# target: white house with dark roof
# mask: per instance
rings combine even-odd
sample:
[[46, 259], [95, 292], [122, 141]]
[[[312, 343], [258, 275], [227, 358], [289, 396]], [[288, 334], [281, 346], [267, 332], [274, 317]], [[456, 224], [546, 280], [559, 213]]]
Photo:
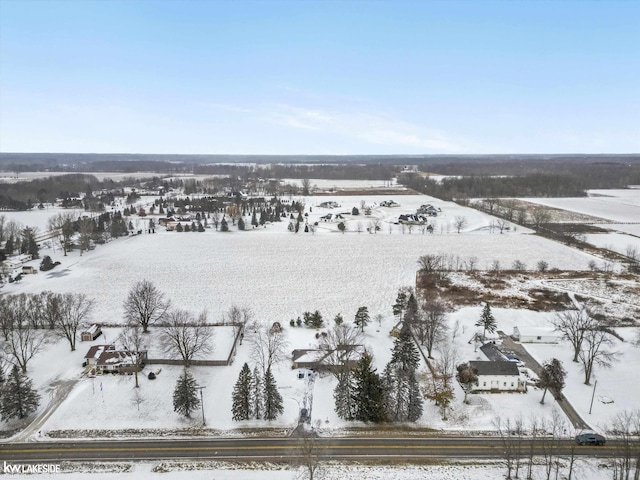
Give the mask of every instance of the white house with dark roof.
[[526, 382], [520, 378], [520, 374], [517, 366], [515, 362], [507, 361], [470, 361], [469, 364], [477, 373], [478, 380], [474, 391], [509, 392], [522, 392], [526, 391]]

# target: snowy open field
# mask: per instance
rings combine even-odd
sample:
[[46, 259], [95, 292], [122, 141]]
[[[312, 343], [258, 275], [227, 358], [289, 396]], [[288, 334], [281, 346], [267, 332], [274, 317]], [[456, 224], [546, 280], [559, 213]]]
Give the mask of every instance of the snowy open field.
[[586, 240], [587, 242], [599, 248], [603, 248], [623, 254], [625, 254], [628, 246], [635, 247], [638, 252], [640, 252], [640, 238], [626, 234], [616, 233], [609, 233], [607, 234], [586, 234]]
[[615, 222], [640, 222], [640, 189], [630, 189], [628, 190], [593, 190], [588, 192], [590, 196], [577, 198], [524, 198], [521, 200], [548, 206], [567, 210], [602, 218]]

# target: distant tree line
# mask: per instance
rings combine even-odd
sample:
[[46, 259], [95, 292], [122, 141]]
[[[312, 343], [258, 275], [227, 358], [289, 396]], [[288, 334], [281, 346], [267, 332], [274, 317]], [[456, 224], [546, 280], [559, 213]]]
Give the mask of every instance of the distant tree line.
[[567, 197], [586, 196], [586, 188], [594, 188], [582, 179], [575, 176], [543, 173], [534, 173], [525, 175], [510, 177], [499, 177], [471, 176], [458, 178], [454, 177], [446, 178], [438, 181], [413, 174], [399, 176], [398, 182], [419, 192], [445, 200], [461, 199], [477, 197]]

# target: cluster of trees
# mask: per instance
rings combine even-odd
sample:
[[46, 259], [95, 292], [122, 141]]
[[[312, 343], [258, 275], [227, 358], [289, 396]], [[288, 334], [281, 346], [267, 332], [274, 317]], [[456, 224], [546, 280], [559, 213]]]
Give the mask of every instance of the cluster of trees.
[[[323, 328], [325, 324], [324, 318], [320, 312], [317, 310], [313, 312], [309, 311], [305, 311], [302, 316], [290, 320], [290, 326], [300, 326], [304, 324], [307, 327], [317, 329]], [[371, 316], [367, 306], [362, 306], [358, 308], [353, 320], [354, 324], [362, 332], [364, 332], [364, 328], [371, 322]], [[344, 319], [342, 315], [339, 312], [334, 318], [334, 324], [337, 326], [343, 325]]]
[[244, 363], [233, 390], [232, 399], [232, 417], [234, 421], [238, 421], [247, 420], [252, 418], [256, 419], [275, 420], [284, 410], [282, 397], [279, 392], [270, 366], [262, 373], [256, 365], [253, 370], [253, 374], [249, 367], [248, 363]]
[[398, 178], [398, 182], [421, 193], [427, 194], [445, 200], [485, 197], [549, 197], [586, 196], [587, 183], [574, 175], [565, 175], [538, 173], [531, 173], [520, 176], [507, 177], [501, 176], [474, 176], [445, 178], [439, 181], [417, 175], [402, 175]]
[[[87, 210], [96, 211], [104, 210], [104, 206], [113, 201], [115, 196], [122, 194], [125, 187], [138, 185], [139, 180], [131, 178], [116, 182], [110, 179], [100, 180], [93, 175], [71, 173], [66, 175], [55, 176], [3, 185], [3, 193], [0, 197], [0, 209], [15, 210], [28, 210], [37, 205], [48, 203], [53, 204], [58, 198], [63, 200], [63, 206], [72, 207], [82, 207]], [[84, 195], [84, 200], [73, 204], [72, 199], [79, 198], [81, 191]], [[97, 197], [93, 195], [93, 191], [110, 191]]]
[[2, 348], [11, 363], [26, 373], [29, 361], [41, 350], [47, 339], [47, 333], [52, 332], [57, 336], [65, 338], [69, 343], [71, 351], [75, 350], [78, 330], [91, 313], [94, 303], [83, 294], [60, 294], [46, 291], [39, 294], [24, 294], [0, 296], [0, 327], [2, 335]]
[[614, 345], [614, 338], [620, 338], [611, 328], [597, 321], [591, 308], [585, 306], [580, 309], [558, 313], [553, 321], [555, 328], [571, 343], [573, 351], [573, 361], [581, 364], [584, 375], [584, 383], [589, 386], [594, 367], [610, 368], [619, 358], [620, 354], [612, 349]]
[[[342, 419], [370, 422], [379, 422], [388, 421], [395, 422], [416, 421], [422, 414], [423, 400], [416, 374], [419, 362], [419, 355], [411, 334], [408, 328], [403, 328], [395, 341], [391, 359], [380, 375], [373, 365], [373, 356], [369, 353], [363, 354], [358, 361], [356, 368], [352, 370], [346, 366], [345, 358], [341, 358], [339, 363], [344, 367], [332, 370], [338, 381], [334, 392], [334, 399], [337, 413]], [[356, 330], [344, 325], [337, 325], [334, 329], [329, 342], [333, 343], [338, 342], [346, 347], [355, 345], [359, 338]], [[341, 349], [347, 355], [356, 349]]]

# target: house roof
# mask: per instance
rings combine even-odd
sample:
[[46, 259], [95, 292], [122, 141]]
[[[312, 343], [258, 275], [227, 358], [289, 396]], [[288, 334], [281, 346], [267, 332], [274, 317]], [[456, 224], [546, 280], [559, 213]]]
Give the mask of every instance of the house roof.
[[507, 361], [507, 358], [499, 349], [494, 343], [486, 343], [479, 348], [489, 360], [496, 362]]
[[87, 333], [94, 334], [101, 328], [96, 324], [92, 324], [92, 325], [82, 332], [83, 333]]
[[515, 362], [505, 361], [470, 361], [469, 363], [472, 368], [477, 369], [479, 376], [484, 375], [515, 376], [519, 376], [519, 371]]
[[544, 336], [561, 337], [562, 333], [555, 330], [554, 327], [546, 327], [524, 326], [514, 326], [513, 330], [514, 332], [514, 336]]
[[131, 365], [135, 363], [134, 356], [133, 352], [126, 351], [122, 351], [109, 350], [102, 352], [97, 361], [97, 365], [102, 366], [127, 365]]
[[89, 348], [89, 350], [85, 356], [85, 359], [91, 359], [100, 357], [100, 356], [104, 351], [111, 350], [115, 350], [115, 346], [113, 345], [94, 345]]

